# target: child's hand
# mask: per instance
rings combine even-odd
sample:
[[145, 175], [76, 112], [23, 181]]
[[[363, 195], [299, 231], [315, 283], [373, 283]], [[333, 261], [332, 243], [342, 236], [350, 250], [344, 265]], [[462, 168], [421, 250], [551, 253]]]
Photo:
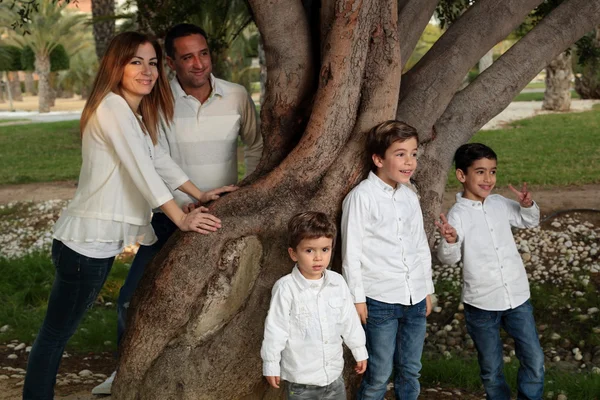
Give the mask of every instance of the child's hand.
[[432, 308], [432, 304], [431, 297], [432, 296], [428, 295], [426, 297], [426, 317], [427, 317], [431, 314]]
[[366, 320], [368, 317], [368, 313], [366, 303], [355, 303], [355, 306], [361, 322], [364, 326], [366, 324]]
[[456, 243], [457, 237], [457, 232], [448, 222], [445, 215], [442, 213], [440, 215], [441, 223], [435, 220], [435, 224], [443, 238], [445, 239], [447, 243], [452, 244]]
[[267, 376], [265, 377], [270, 386], [271, 386], [274, 388], [278, 389], [280, 388], [279, 383], [280, 385], [280, 377], [278, 376]]
[[358, 361], [356, 364], [355, 369], [354, 369], [357, 374], [363, 374], [366, 370], [367, 364], [367, 360], [361, 360], [363, 361]]
[[532, 206], [533, 202], [531, 193], [527, 190], [527, 185], [524, 181], [521, 191], [519, 191], [509, 184], [509, 188], [512, 192], [516, 194], [521, 207], [528, 208]]

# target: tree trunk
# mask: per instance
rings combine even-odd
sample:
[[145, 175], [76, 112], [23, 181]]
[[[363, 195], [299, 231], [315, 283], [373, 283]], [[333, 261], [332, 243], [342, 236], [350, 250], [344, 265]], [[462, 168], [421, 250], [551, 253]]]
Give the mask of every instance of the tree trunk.
[[104, 53], [115, 33], [115, 20], [111, 18], [115, 16], [115, 0], [92, 0], [92, 15], [94, 19], [93, 26], [94, 40], [95, 38], [96, 53], [99, 61], [101, 59]]
[[573, 76], [572, 69], [572, 57], [569, 49], [561, 54], [546, 67], [546, 76], [545, 81], [546, 87], [543, 100], [542, 109], [556, 111], [569, 111], [571, 103], [571, 80]]
[[46, 113], [50, 111], [51, 100], [50, 73], [50, 60], [49, 55], [40, 53], [41, 54], [36, 54], [35, 66], [38, 77], [38, 95], [39, 113]]
[[19, 79], [18, 72], [14, 71], [10, 72], [8, 72], [8, 79], [10, 83], [11, 88], [12, 100], [22, 102], [23, 98], [21, 88], [21, 84]]
[[261, 108], [264, 103], [266, 90], [267, 72], [265, 53], [262, 37], [258, 45], [258, 54], [260, 70], [260, 102]]
[[[565, 0], [555, 11], [461, 92], [456, 92], [463, 76], [503, 36], [519, 25], [538, 2], [480, 0], [445, 32], [446, 39], [401, 79], [412, 78], [400, 88], [402, 30], [395, 20], [408, 21], [397, 10], [397, 0], [376, 0], [323, 2], [320, 19], [302, 8], [308, 1], [274, 0], [267, 2], [249, 1], [265, 45], [268, 76], [261, 121], [265, 149], [258, 170], [243, 183], [241, 189], [220, 199], [209, 208], [222, 220], [223, 228], [211, 235], [175, 234], [147, 269], [132, 302], [113, 393], [114, 400], [177, 399], [278, 399], [282, 393], [269, 389], [261, 375], [260, 345], [273, 282], [291, 270], [284, 237], [287, 220], [298, 210], [322, 210], [339, 221], [342, 198], [365, 174], [364, 134], [371, 126], [400, 114], [420, 131], [422, 150], [416, 182], [420, 192], [423, 209], [428, 219], [438, 214], [447, 174], [455, 148], [469, 139], [487, 121], [500, 112], [539, 71], [600, 20], [600, 0]], [[320, 25], [321, 34], [315, 44], [312, 29]], [[339, 268], [340, 260], [336, 257], [333, 268]], [[423, 29], [420, 18], [414, 29]]]
[[33, 76], [33, 72], [31, 71], [25, 71], [25, 91], [28, 95], [33, 96], [37, 95], [37, 91], [35, 87], [35, 82]]
[[[582, 99], [600, 99], [600, 60], [598, 56], [592, 58], [584, 64], [582, 74], [581, 72], [581, 77], [575, 77], [575, 89], [576, 91]], [[595, 26], [595, 34], [591, 44], [594, 48], [593, 53], [600, 54], [600, 26]]]

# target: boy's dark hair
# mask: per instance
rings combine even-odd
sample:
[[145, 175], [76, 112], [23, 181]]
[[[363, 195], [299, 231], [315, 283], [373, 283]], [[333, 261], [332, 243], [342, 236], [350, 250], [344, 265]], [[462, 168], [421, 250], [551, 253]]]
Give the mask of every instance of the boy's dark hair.
[[457, 149], [454, 157], [455, 169], [460, 169], [466, 174], [468, 168], [476, 161], [480, 159], [485, 158], [492, 160], [497, 160], [497, 154], [489, 147], [480, 143], [469, 143], [461, 146]]
[[175, 55], [174, 43], [175, 39], [192, 35], [198, 34], [204, 37], [208, 42], [208, 38], [206, 32], [201, 28], [195, 25], [186, 23], [181, 23], [183, 24], [178, 24], [170, 28], [165, 37], [165, 49], [167, 56], [173, 59]]
[[418, 133], [415, 128], [403, 122], [395, 120], [389, 120], [375, 126], [368, 132], [366, 145], [367, 153], [367, 157], [371, 160], [373, 155], [376, 155], [383, 159], [386, 151], [395, 141], [405, 141], [414, 137], [418, 141]]
[[308, 211], [296, 214], [288, 221], [288, 243], [291, 248], [295, 249], [302, 240], [307, 239], [314, 239], [322, 237], [331, 238], [335, 241], [337, 231], [336, 226], [325, 213], [313, 211]]

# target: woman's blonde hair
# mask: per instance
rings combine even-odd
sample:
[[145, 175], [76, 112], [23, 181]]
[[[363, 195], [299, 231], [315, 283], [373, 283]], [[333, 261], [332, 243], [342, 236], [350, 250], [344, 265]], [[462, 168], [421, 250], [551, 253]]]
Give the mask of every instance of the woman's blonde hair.
[[102, 59], [89, 97], [84, 107], [80, 121], [80, 130], [82, 135], [87, 124], [101, 102], [110, 91], [121, 95], [121, 82], [125, 67], [135, 55], [140, 45], [147, 43], [152, 44], [156, 52], [157, 58], [158, 77], [152, 91], [143, 97], [138, 108], [144, 122], [142, 128], [151, 138], [153, 143], [157, 145], [159, 126], [161, 116], [168, 125], [172, 121], [174, 112], [174, 103], [173, 96], [167, 81], [164, 69], [162, 49], [158, 43], [148, 35], [136, 32], [124, 32], [115, 36], [110, 43]]

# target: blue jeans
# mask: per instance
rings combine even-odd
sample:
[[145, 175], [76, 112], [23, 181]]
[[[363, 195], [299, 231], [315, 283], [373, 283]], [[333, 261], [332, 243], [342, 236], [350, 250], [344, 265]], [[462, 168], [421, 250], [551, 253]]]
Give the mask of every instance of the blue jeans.
[[119, 347], [126, 328], [127, 318], [127, 311], [132, 298], [146, 267], [167, 241], [173, 233], [177, 230], [177, 226], [163, 213], [155, 213], [152, 218], [151, 224], [154, 230], [158, 240], [153, 244], [149, 246], [140, 246], [129, 270], [128, 274], [124, 283], [120, 290], [117, 305], [117, 312], [118, 316], [117, 323], [117, 344]]
[[86, 257], [72, 250], [59, 241], [54, 240], [52, 246], [52, 259], [56, 272], [48, 303], [46, 315], [42, 325], [33, 345], [29, 356], [23, 392], [23, 400], [52, 400], [54, 396], [54, 388], [56, 376], [65, 346], [68, 341], [75, 332], [86, 311], [91, 308], [99, 293], [111, 269], [115, 257], [100, 259]]
[[426, 299], [417, 304], [410, 306], [398, 304], [390, 304], [367, 298], [366, 300], [368, 316], [365, 328], [366, 334], [366, 342], [369, 358], [366, 370], [357, 395], [358, 400], [384, 400], [388, 382], [394, 368], [395, 375], [394, 382], [396, 399], [411, 400], [417, 399], [420, 392], [419, 376], [422, 365], [421, 358], [426, 330]]
[[468, 332], [473, 340], [477, 350], [480, 369], [480, 376], [488, 399], [495, 400], [510, 400], [510, 390], [503, 373], [503, 346], [500, 334], [500, 326], [514, 339], [516, 355], [520, 363], [517, 380], [518, 395], [517, 400], [535, 400], [542, 399], [544, 382], [544, 354], [539, 342], [538, 335], [533, 315], [533, 308], [529, 300], [523, 304], [513, 309], [502, 311], [487, 311], [465, 304], [464, 313]]
[[346, 400], [346, 393], [343, 375], [341, 375], [333, 382], [326, 386], [321, 386], [301, 384], [286, 381], [286, 400]]

